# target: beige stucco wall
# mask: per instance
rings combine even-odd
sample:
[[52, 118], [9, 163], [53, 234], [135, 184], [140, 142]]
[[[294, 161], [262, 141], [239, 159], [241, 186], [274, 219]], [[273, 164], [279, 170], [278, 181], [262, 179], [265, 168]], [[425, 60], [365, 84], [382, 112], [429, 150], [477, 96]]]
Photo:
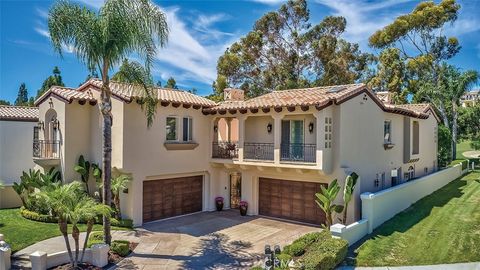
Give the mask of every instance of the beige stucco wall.
[[20, 180], [19, 177], [21, 176], [22, 172], [34, 167], [32, 155], [33, 135], [33, 128], [38, 123], [34, 122], [8, 121], [0, 121], [0, 181], [7, 185], [11, 184]]
[[[274, 119], [270, 116], [249, 116], [245, 121], [245, 142], [250, 143], [274, 143]], [[272, 131], [269, 133], [267, 130], [267, 125], [272, 124]]]
[[22, 205], [21, 199], [11, 186], [6, 186], [2, 189], [0, 189], [0, 209], [6, 208], [10, 208], [19, 207]]

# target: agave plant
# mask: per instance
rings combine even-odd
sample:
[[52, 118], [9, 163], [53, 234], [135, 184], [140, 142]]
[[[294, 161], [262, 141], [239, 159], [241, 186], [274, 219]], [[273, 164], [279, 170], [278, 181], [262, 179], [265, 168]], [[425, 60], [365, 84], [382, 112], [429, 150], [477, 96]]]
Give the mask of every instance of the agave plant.
[[356, 184], [358, 179], [358, 175], [354, 172], [347, 176], [347, 177], [345, 181], [344, 193], [343, 195], [344, 205], [343, 218], [342, 222], [345, 226], [347, 222], [347, 213], [348, 205], [350, 202], [352, 198], [354, 190]]
[[331, 216], [335, 213], [340, 213], [344, 210], [344, 206], [336, 204], [334, 202], [340, 190], [340, 187], [337, 182], [337, 178], [329, 184], [327, 188], [321, 185], [321, 192], [315, 194], [316, 198], [316, 203], [326, 215], [326, 227], [329, 229], [333, 222], [333, 217]]

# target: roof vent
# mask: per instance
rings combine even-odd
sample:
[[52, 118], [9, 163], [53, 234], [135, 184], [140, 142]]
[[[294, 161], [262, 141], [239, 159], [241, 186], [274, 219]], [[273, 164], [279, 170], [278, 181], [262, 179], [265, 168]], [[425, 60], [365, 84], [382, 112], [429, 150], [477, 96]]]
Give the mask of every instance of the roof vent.
[[346, 87], [342, 86], [333, 86], [335, 87], [331, 87], [327, 92], [328, 93], [337, 93], [341, 91], [346, 89]]

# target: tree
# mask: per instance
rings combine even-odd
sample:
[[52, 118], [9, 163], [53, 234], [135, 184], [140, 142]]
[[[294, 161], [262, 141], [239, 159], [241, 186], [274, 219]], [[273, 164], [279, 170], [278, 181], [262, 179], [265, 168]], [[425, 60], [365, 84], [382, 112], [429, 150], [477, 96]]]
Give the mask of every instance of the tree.
[[159, 79], [156, 83], [156, 86], [161, 87], [162, 87], [162, 83]]
[[11, 105], [11, 103], [9, 101], [0, 99], [0, 105]]
[[113, 199], [116, 210], [116, 217], [119, 221], [121, 219], [120, 196], [120, 192], [121, 192], [126, 189], [128, 184], [132, 179], [132, 178], [131, 174], [122, 172], [114, 167], [114, 176], [112, 179], [112, 183], [111, 188], [113, 196]]
[[53, 74], [48, 77], [44, 81], [41, 88], [37, 91], [37, 95], [35, 99], [37, 99], [47, 91], [53, 86], [65, 86], [62, 79], [60, 69], [56, 66], [55, 66], [52, 72]]
[[14, 104], [16, 106], [28, 106], [28, 100], [29, 102], [28, 95], [28, 91], [26, 87], [25, 83], [21, 83], [21, 84], [18, 91], [17, 97]]
[[[81, 183], [75, 181], [65, 185], [61, 185], [57, 188], [49, 191], [44, 191], [40, 193], [40, 197], [51, 207], [52, 214], [58, 218], [58, 222], [59, 228], [63, 236], [70, 259], [71, 264], [75, 269], [78, 267], [78, 263], [83, 261], [84, 254], [89, 236], [93, 228], [94, 223], [97, 216], [102, 215], [109, 217], [110, 213], [110, 207], [96, 203], [92, 198], [85, 194]], [[81, 221], [86, 221], [87, 225], [87, 230], [80, 262], [79, 259], [79, 241], [80, 231], [77, 224]], [[71, 235], [74, 240], [75, 250], [75, 258], [73, 254], [68, 236], [68, 223], [72, 223], [72, 231]]]
[[346, 20], [342, 17], [335, 17], [329, 16], [315, 26], [310, 23], [310, 13], [305, 0], [290, 0], [276, 11], [268, 12], [256, 21], [252, 30], [238, 41], [232, 44], [218, 60], [217, 65], [217, 81], [214, 86], [214, 93], [217, 97], [221, 97], [221, 92], [226, 85], [246, 90], [247, 97], [257, 96], [270, 91], [304, 87], [336, 84], [351, 83], [361, 79], [367, 71], [371, 56], [360, 51], [357, 44], [349, 43], [340, 37], [345, 30]]
[[190, 90], [188, 90], [188, 92], [193, 94], [196, 95], [198, 90], [194, 87]]
[[458, 114], [460, 103], [460, 99], [463, 94], [473, 86], [478, 79], [478, 72], [471, 70], [462, 72], [455, 67], [447, 64], [442, 64], [438, 71], [438, 81], [435, 85], [426, 83], [419, 90], [418, 94], [424, 96], [428, 96], [432, 104], [437, 107], [443, 107], [447, 113], [447, 121], [444, 121], [444, 126], [450, 129], [451, 134], [452, 160], [456, 160], [456, 149], [458, 133]]
[[477, 103], [475, 106], [462, 108], [459, 109], [458, 130], [458, 134], [462, 135], [462, 139], [471, 139], [476, 138], [480, 136], [480, 104]]
[[347, 212], [348, 206], [352, 198], [354, 191], [354, 189], [358, 179], [358, 175], [354, 172], [352, 173], [346, 177], [344, 190], [343, 197], [344, 203], [343, 218], [342, 222], [345, 226], [347, 223]]
[[178, 87], [176, 83], [176, 80], [172, 77], [170, 77], [167, 81], [164, 87], [164, 88], [177, 89], [178, 89]]
[[[55, 51], [62, 55], [62, 45], [72, 46], [75, 50], [76, 55], [87, 67], [91, 71], [97, 69], [102, 81], [102, 86], [100, 90], [100, 109], [103, 120], [103, 153], [102, 166], [104, 187], [102, 197], [104, 204], [109, 206], [111, 202], [111, 192], [110, 183], [111, 179], [112, 115], [111, 92], [109, 84], [110, 80], [109, 73], [113, 66], [122, 62], [125, 58], [134, 53], [145, 60], [145, 70], [149, 73], [151, 64], [156, 53], [157, 43], [161, 48], [166, 44], [168, 35], [168, 28], [165, 15], [160, 8], [148, 0], [107, 0], [97, 13], [76, 3], [65, 1], [56, 2], [50, 10], [48, 20], [48, 24], [50, 35]], [[111, 244], [110, 219], [104, 214], [103, 220], [105, 243]], [[147, 118], [151, 120], [154, 116], [155, 108], [146, 110]], [[152, 96], [146, 84], [141, 84], [147, 96]], [[143, 74], [137, 78], [145, 78]]]
[[[408, 90], [412, 93], [416, 94], [415, 100], [420, 102], [425, 101], [433, 103], [433, 97], [426, 95], [416, 95], [420, 88], [426, 88], [425, 83], [429, 87], [436, 87], [439, 82], [438, 77], [442, 62], [451, 58], [456, 55], [461, 48], [457, 38], [444, 36], [443, 27], [448, 23], [452, 23], [457, 19], [458, 11], [460, 7], [455, 0], [443, 0], [437, 4], [432, 1], [422, 2], [417, 5], [411, 13], [399, 16], [392, 23], [377, 31], [369, 38], [369, 43], [371, 47], [378, 49], [388, 49], [385, 54], [390, 55], [394, 52], [388, 48], [396, 48], [401, 55], [401, 59], [404, 63], [405, 69], [402, 73], [408, 73]], [[445, 126], [450, 126], [448, 122], [448, 114], [444, 102], [440, 101], [435, 106], [440, 113]], [[394, 91], [398, 91], [399, 82], [392, 85]], [[402, 66], [395, 65], [397, 70]]]
[[315, 194], [317, 204], [325, 214], [326, 218], [326, 225], [328, 230], [333, 223], [333, 216], [332, 218], [333, 213], [340, 213], [344, 210], [344, 206], [335, 204], [334, 202], [340, 190], [340, 187], [337, 182], [337, 178], [329, 184], [327, 188], [321, 185], [321, 192]]

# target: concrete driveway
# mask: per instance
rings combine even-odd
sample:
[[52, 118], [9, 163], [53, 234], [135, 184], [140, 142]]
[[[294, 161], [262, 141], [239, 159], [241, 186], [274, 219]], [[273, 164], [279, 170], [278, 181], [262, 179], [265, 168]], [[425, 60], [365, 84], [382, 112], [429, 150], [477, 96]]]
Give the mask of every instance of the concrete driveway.
[[231, 269], [248, 268], [263, 261], [263, 251], [265, 244], [284, 246], [305, 233], [321, 230], [316, 227], [271, 219], [257, 216], [253, 217], [241, 217], [238, 211], [230, 210], [218, 212], [205, 212], [177, 218], [146, 224], [131, 236], [130, 240], [138, 240], [139, 244], [133, 253], [112, 269]]

